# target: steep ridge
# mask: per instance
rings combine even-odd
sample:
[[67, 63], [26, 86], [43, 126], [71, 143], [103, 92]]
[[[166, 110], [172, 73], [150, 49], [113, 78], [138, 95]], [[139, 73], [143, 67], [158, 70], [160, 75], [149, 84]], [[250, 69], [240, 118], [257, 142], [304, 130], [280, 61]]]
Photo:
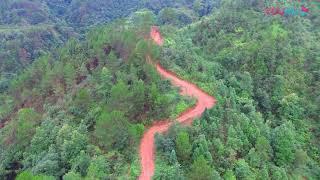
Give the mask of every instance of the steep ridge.
[[[172, 85], [180, 88], [180, 94], [186, 96], [190, 96], [196, 98], [197, 102], [195, 106], [180, 115], [177, 119], [178, 122], [188, 125], [190, 125], [195, 118], [200, 117], [205, 110], [213, 107], [216, 101], [213, 97], [209, 95], [200, 89], [195, 85], [189, 82], [185, 81], [181, 79], [175, 74], [165, 69], [159, 64], [157, 64], [156, 68], [158, 72], [162, 77], [171, 81]], [[154, 135], [157, 133], [165, 133], [173, 122], [167, 121], [161, 121], [153, 124], [145, 133], [141, 141], [139, 153], [141, 162], [141, 172], [139, 180], [147, 180], [151, 179], [154, 173], [155, 166], [154, 159], [155, 161], [155, 156]], [[150, 34], [152, 39], [160, 46], [162, 45], [163, 41], [161, 37], [160, 32], [153, 27]]]

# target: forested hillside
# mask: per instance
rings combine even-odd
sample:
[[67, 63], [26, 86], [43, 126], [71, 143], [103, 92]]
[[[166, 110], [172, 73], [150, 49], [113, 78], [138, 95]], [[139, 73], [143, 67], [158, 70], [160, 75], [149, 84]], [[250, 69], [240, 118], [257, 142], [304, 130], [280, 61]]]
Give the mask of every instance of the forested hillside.
[[224, 2], [221, 9], [197, 23], [182, 29], [177, 29], [176, 33], [166, 33], [167, 40], [161, 54], [161, 63], [168, 68], [195, 83], [217, 98], [217, 104], [213, 109], [209, 110], [190, 128], [182, 127], [177, 124], [165, 135], [158, 135], [156, 139], [158, 157], [156, 169], [155, 179], [284, 179], [320, 179], [319, 137], [320, 99], [319, 89], [320, 57], [319, 11], [307, 17], [294, 17], [266, 16], [260, 11], [259, 5], [249, 5], [239, 1], [232, 3]]
[[[254, 0], [92, 0], [0, 0], [0, 179], [32, 180], [37, 179], [91, 180], [96, 179], [137, 179], [140, 174], [139, 144], [146, 130], [160, 120], [174, 121], [177, 116], [195, 104], [195, 98], [178, 95], [187, 89], [174, 88], [169, 81], [160, 77], [154, 65], [159, 62], [163, 67], [177, 74], [180, 78], [195, 84], [217, 100], [216, 105], [194, 121], [191, 127], [174, 122], [167, 133], [155, 135], [156, 164], [153, 179], [169, 180], [262, 179], [282, 180], [287, 179], [320, 179], [320, 26], [320, 9], [311, 9], [306, 16], [285, 16], [280, 13], [266, 14], [264, 1]], [[158, 25], [164, 40], [163, 46], [159, 47], [150, 38], [150, 27]]]
[[114, 0], [64, 0], [1, 0], [0, 7], [0, 68], [1, 72], [0, 77], [0, 92], [6, 90], [8, 81], [32, 62], [42, 55], [53, 51], [71, 38], [82, 39], [84, 34], [92, 27], [113, 21], [117, 19], [127, 17], [139, 9], [148, 8], [153, 12], [155, 17], [159, 15], [159, 24], [173, 23], [177, 25], [181, 25], [190, 23], [202, 16], [210, 13], [214, 7], [219, 6], [219, 1], [205, 0], [188, 1], [184, 0], [180, 1], [126, 0], [112, 1]]
[[[145, 55], [158, 59], [159, 49], [148, 40], [143, 39], [150, 29], [136, 31], [135, 24], [129, 24], [122, 21], [91, 30], [87, 35], [86, 40], [82, 42], [71, 40], [55, 54], [49, 54], [41, 57], [34, 62], [32, 66], [11, 81], [8, 92], [1, 94], [1, 106], [0, 118], [8, 122], [0, 132], [0, 179], [11, 179], [15, 177], [16, 173], [20, 173], [17, 179], [39, 178], [48, 179], [53, 179], [61, 177], [65, 179], [84, 177], [88, 179], [106, 179], [118, 177], [135, 179], [139, 174], [139, 161], [137, 157], [137, 144], [144, 130], [144, 125], [148, 124], [154, 120], [175, 116], [191, 105], [191, 99], [179, 98], [177, 90], [172, 89], [168, 81], [162, 81], [152, 66], [145, 61]], [[140, 17], [136, 15], [132, 22], [139, 22]]]

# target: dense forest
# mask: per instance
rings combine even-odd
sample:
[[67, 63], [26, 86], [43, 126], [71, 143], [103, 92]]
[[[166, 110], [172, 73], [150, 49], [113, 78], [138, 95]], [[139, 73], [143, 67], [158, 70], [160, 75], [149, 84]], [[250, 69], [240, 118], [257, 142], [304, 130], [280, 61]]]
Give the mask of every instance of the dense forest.
[[209, 0], [195, 1], [191, 1], [183, 0], [179, 1], [157, 0], [121, 0], [119, 1], [103, 0], [33, 0], [1, 0], [0, 9], [0, 68], [1, 72], [0, 77], [0, 92], [7, 88], [9, 80], [35, 60], [42, 55], [55, 50], [63, 45], [69, 38], [83, 39], [90, 28], [100, 25], [122, 18], [130, 16], [138, 10], [149, 8], [155, 16], [159, 16], [159, 23], [164, 24], [169, 23], [179, 25], [190, 23], [197, 20], [200, 17], [209, 14], [213, 8], [219, 5], [218, 1]]
[[[156, 134], [156, 167], [153, 179], [161, 180], [182, 179], [202, 180], [221, 179], [231, 180], [236, 179], [320, 179], [320, 43], [320, 9], [312, 9], [307, 16], [264, 15], [264, 3], [257, 0], [142, 0], [84, 0], [1, 0], [0, 7], [0, 179], [63, 179], [67, 180], [90, 179], [137, 179], [140, 173], [140, 161], [138, 157], [138, 146], [145, 130], [156, 120], [169, 119], [174, 120], [178, 115], [196, 103], [194, 98], [179, 96], [179, 89], [172, 86], [169, 81], [161, 78], [152, 63], [146, 61], [147, 56], [184, 79], [192, 82], [217, 99], [217, 104], [204, 112], [203, 116], [195, 120], [192, 126], [185, 126], [175, 122], [166, 134]], [[161, 48], [149, 39], [150, 26], [158, 25], [165, 40]]]
[[[0, 150], [1, 168], [0, 174], [6, 178], [10, 178], [22, 168], [27, 170], [18, 175], [18, 179], [23, 179], [31, 176], [30, 172], [44, 178], [64, 177], [65, 179], [83, 176], [89, 179], [101, 179], [118, 177], [129, 178], [135, 178], [138, 174], [139, 165], [136, 157], [135, 148], [144, 130], [144, 125], [155, 119], [161, 119], [179, 114], [192, 103], [191, 98], [181, 98], [176, 89], [172, 89], [168, 81], [162, 81], [151, 65], [144, 62], [147, 54], [155, 59], [159, 56], [159, 48], [142, 37], [150, 32], [138, 31], [133, 27], [120, 21], [93, 30], [88, 33], [85, 42], [71, 40], [55, 54], [42, 56], [27, 69], [11, 82], [8, 92], [1, 95], [1, 118], [10, 120], [2, 130], [0, 136], [1, 141]], [[146, 18], [136, 15], [133, 22]]]
[[218, 102], [214, 108], [206, 111], [202, 118], [194, 122], [193, 126], [189, 128], [177, 124], [171, 128], [166, 136], [159, 134], [156, 138], [158, 156], [157, 160], [156, 173], [154, 179], [286, 179], [320, 179], [319, 133], [320, 101], [319, 95], [320, 51], [319, 11], [307, 18], [299, 17], [266, 16], [262, 13], [258, 12], [259, 6], [252, 5], [248, 7], [244, 2], [235, 3], [225, 2], [218, 11], [196, 23], [181, 29], [177, 29], [175, 34], [165, 28], [167, 39], [166, 45], [162, 50], [161, 63], [181, 76], [195, 83], [217, 98]]

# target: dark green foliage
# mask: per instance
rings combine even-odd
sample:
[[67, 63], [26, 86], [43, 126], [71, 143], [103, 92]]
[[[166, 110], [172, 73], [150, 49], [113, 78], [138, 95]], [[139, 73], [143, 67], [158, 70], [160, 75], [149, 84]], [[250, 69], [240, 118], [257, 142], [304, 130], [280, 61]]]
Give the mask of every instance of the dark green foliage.
[[160, 134], [156, 134], [155, 137], [155, 145], [156, 143], [157, 150], [168, 153], [168, 154], [172, 152], [174, 149], [174, 143], [172, 139], [171, 138], [167, 138]]
[[253, 172], [251, 172], [250, 166], [248, 164], [245, 160], [241, 159], [236, 162], [235, 170], [235, 174], [238, 179], [245, 179], [249, 180], [251, 179], [255, 179]]
[[152, 11], [145, 9], [138, 11], [134, 13], [131, 15], [130, 20], [135, 24], [138, 31], [144, 35], [148, 35], [149, 31], [150, 31], [150, 27], [156, 24], [156, 18], [155, 14]]
[[176, 150], [172, 150], [169, 157], [169, 162], [172, 166], [173, 165], [178, 163], [177, 157], [175, 151]]
[[171, 25], [177, 26], [179, 27], [192, 23], [193, 21], [196, 17], [192, 12], [193, 11], [189, 12], [191, 10], [183, 9], [169, 8], [165, 8], [160, 11], [158, 16], [158, 20], [160, 24]]

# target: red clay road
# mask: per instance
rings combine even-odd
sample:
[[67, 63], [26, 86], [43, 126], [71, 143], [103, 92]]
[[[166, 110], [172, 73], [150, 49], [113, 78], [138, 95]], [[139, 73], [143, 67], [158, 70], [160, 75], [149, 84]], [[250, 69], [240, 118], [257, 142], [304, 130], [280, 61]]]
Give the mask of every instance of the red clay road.
[[[213, 107], [216, 101], [214, 98], [203, 91], [195, 85], [189, 82], [185, 81], [181, 79], [175, 74], [163, 68], [161, 65], [157, 64], [156, 67], [158, 72], [162, 77], [171, 81], [172, 85], [177, 86], [175, 87], [180, 87], [180, 95], [190, 96], [196, 98], [197, 102], [195, 106], [180, 115], [177, 119], [178, 122], [185, 124], [190, 125], [194, 119], [200, 117], [205, 110]], [[150, 180], [154, 174], [155, 164], [154, 159], [155, 161], [155, 154], [154, 135], [157, 133], [162, 133], [166, 132], [172, 123], [173, 122], [167, 121], [160, 122], [156, 122], [145, 132], [141, 141], [140, 148], [140, 152], [139, 152], [141, 163], [141, 173], [138, 180]], [[153, 38], [160, 46], [163, 43], [158, 43], [157, 39]], [[159, 33], [158, 37], [161, 37]]]

